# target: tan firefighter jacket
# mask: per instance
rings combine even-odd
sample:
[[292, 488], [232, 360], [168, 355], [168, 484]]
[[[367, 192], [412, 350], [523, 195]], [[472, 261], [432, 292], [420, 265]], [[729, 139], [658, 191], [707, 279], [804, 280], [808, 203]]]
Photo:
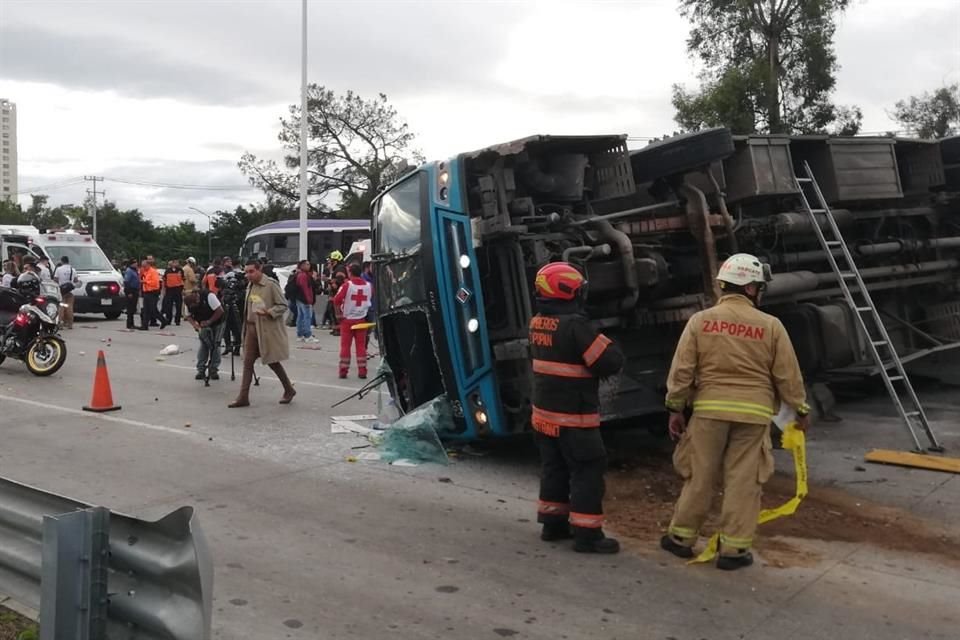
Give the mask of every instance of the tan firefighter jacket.
[[676, 350], [667, 381], [666, 407], [672, 411], [680, 411], [691, 403], [695, 415], [705, 418], [767, 425], [776, 413], [780, 401], [803, 413], [808, 413], [802, 376], [791, 341], [780, 320], [755, 308], [747, 297], [737, 294], [724, 295], [714, 307], [697, 313], [690, 319], [683, 332]]

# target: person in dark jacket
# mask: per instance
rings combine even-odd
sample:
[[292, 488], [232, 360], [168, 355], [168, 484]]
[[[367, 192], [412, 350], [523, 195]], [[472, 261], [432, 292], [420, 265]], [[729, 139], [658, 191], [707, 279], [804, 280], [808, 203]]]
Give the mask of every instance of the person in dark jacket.
[[124, 293], [126, 301], [126, 307], [127, 321], [126, 325], [128, 330], [134, 329], [134, 318], [137, 314], [138, 303], [140, 298], [141, 284], [138, 267], [138, 262], [133, 259], [125, 261], [125, 267], [123, 276], [124, 284]]
[[600, 433], [599, 379], [619, 373], [625, 360], [621, 350], [608, 338], [594, 329], [582, 307], [588, 282], [576, 267], [564, 262], [556, 262], [539, 269], [535, 283], [539, 313], [530, 320], [529, 341], [534, 376], [532, 422], [541, 458], [541, 480], [537, 521], [543, 525], [541, 539], [550, 541], [573, 538], [576, 552], [615, 553], [619, 551], [619, 542], [605, 536], [602, 529], [604, 522], [602, 504], [606, 466], [606, 452]]

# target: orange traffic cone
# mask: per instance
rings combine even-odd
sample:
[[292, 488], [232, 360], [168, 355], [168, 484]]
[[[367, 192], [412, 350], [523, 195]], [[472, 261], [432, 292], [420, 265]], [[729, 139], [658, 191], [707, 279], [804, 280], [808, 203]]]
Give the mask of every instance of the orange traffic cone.
[[114, 405], [104, 352], [99, 350], [95, 374], [93, 390], [91, 401], [89, 406], [84, 406], [82, 410], [94, 412], [103, 412], [114, 411], [122, 408], [118, 405]]

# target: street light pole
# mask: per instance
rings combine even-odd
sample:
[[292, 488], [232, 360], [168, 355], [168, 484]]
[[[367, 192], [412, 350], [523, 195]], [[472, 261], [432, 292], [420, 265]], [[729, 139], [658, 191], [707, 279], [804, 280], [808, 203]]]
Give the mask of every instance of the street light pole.
[[307, 201], [308, 189], [308, 174], [307, 170], [308, 156], [308, 139], [307, 134], [308, 128], [307, 71], [307, 0], [302, 0], [302, 26], [301, 96], [300, 157], [300, 176], [299, 239], [299, 260], [308, 259], [308, 205]]
[[199, 213], [204, 216], [208, 219], [208, 229], [207, 233], [208, 239], [208, 264], [212, 264], [212, 216], [202, 211], [195, 207], [189, 207], [189, 209]]

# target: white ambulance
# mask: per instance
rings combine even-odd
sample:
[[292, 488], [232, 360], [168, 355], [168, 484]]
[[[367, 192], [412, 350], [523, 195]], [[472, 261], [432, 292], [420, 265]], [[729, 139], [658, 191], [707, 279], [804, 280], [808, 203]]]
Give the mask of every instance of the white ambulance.
[[126, 302], [123, 290], [123, 282], [121, 274], [115, 269], [103, 251], [88, 233], [80, 231], [61, 232], [38, 234], [32, 237], [33, 245], [48, 256], [54, 269], [59, 265], [63, 256], [67, 256], [71, 267], [75, 270], [74, 311], [75, 315], [94, 314], [104, 314], [107, 319], [117, 319], [124, 311]]

